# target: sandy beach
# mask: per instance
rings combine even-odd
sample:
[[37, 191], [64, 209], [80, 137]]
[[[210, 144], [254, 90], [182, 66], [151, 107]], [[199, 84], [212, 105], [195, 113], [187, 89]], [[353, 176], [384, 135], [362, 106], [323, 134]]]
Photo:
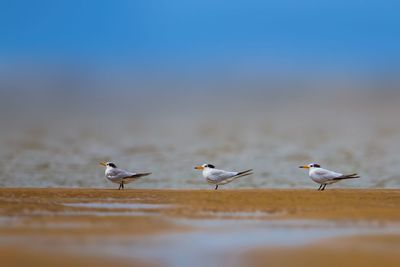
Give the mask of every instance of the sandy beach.
[[[238, 242], [236, 252], [244, 266], [288, 266], [301, 260], [302, 264], [310, 266], [325, 264], [352, 266], [358, 265], [373, 266], [380, 262], [387, 266], [396, 266], [400, 260], [398, 253], [400, 246], [400, 190], [394, 189], [375, 190], [331, 189], [321, 192], [314, 190], [172, 190], [131, 189], [120, 191], [113, 189], [24, 189], [2, 188], [0, 192], [0, 265], [5, 266], [22, 266], [29, 261], [34, 266], [51, 266], [62, 258], [66, 266], [76, 263], [88, 266], [108, 266], [115, 262], [120, 262], [122, 266], [185, 266], [185, 261], [175, 261], [180, 248], [188, 250], [185, 260], [192, 261], [197, 255], [204, 236], [210, 243], [205, 246], [221, 248], [228, 245], [236, 247], [232, 242]], [[258, 238], [254, 244], [245, 240], [252, 235]], [[170, 251], [166, 252], [164, 241], [171, 244]], [[221, 266], [215, 260], [208, 265]], [[150, 255], [145, 253], [149, 248], [154, 250]], [[189, 248], [185, 241], [193, 245], [193, 249]], [[229, 235], [236, 241], [228, 241]], [[222, 249], [220, 254], [216, 258], [225, 254]], [[229, 261], [224, 264], [229, 267]]]

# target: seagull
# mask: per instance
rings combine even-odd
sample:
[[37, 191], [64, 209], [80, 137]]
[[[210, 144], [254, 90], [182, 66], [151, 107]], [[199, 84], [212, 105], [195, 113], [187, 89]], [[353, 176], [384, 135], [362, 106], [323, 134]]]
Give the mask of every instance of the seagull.
[[360, 178], [357, 173], [346, 175], [332, 171], [321, 168], [320, 164], [312, 163], [310, 164], [301, 166], [298, 168], [302, 168], [309, 169], [309, 177], [315, 182], [320, 184], [319, 190], [323, 191], [325, 188], [327, 184], [332, 184], [337, 182], [341, 180], [347, 179]]
[[100, 162], [100, 165], [106, 167], [105, 174], [106, 178], [110, 181], [114, 183], [116, 183], [120, 185], [118, 189], [118, 190], [123, 189], [124, 189], [124, 184], [127, 184], [132, 182], [143, 176], [146, 176], [151, 174], [150, 172], [140, 173], [135, 173], [120, 169], [112, 162]]
[[196, 166], [195, 169], [200, 170], [202, 170], [203, 177], [206, 178], [208, 183], [211, 184], [216, 185], [214, 190], [217, 190], [219, 185], [221, 185], [229, 183], [238, 178], [252, 174], [252, 169], [251, 169], [244, 171], [238, 172], [228, 171], [216, 169], [214, 165], [210, 164], [204, 164], [200, 166]]

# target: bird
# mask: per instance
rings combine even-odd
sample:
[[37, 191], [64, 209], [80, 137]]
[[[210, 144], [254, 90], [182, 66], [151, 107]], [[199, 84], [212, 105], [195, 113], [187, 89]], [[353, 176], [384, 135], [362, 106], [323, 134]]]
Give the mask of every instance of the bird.
[[326, 185], [335, 183], [339, 181], [347, 179], [360, 178], [360, 177], [357, 173], [349, 174], [348, 175], [332, 171], [322, 168], [319, 164], [315, 163], [311, 163], [311, 164], [299, 166], [299, 168], [304, 168], [309, 170], [309, 177], [315, 182], [320, 184], [318, 191], [322, 191], [325, 190]]
[[250, 169], [243, 171], [239, 172], [220, 170], [221, 169], [216, 169], [214, 165], [210, 164], [205, 164], [197, 166], [196, 165], [195, 169], [200, 170], [202, 170], [202, 174], [209, 184], [211, 184], [215, 185], [215, 190], [217, 190], [219, 185], [223, 185], [233, 181], [234, 180], [238, 178], [252, 174], [252, 169]]
[[117, 167], [115, 163], [111, 162], [100, 162], [100, 165], [106, 167], [105, 174], [106, 178], [111, 182], [119, 184], [119, 186], [118, 190], [124, 189], [124, 184], [127, 184], [132, 182], [136, 180], [141, 177], [150, 175], [152, 173], [150, 172], [145, 172], [139, 173], [131, 172], [118, 168]]

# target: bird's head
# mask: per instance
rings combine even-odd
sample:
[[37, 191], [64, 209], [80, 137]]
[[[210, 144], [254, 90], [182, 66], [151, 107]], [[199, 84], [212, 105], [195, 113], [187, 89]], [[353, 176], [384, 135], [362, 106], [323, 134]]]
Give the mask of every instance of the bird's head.
[[108, 168], [117, 168], [117, 166], [112, 162], [100, 162], [100, 166], [101, 165]]
[[319, 164], [315, 163], [309, 163], [311, 164], [299, 166], [299, 168], [303, 168], [307, 169], [314, 168], [320, 168], [321, 166]]
[[211, 169], [215, 168], [215, 166], [211, 164], [202, 164], [204, 165], [199, 166], [201, 165], [195, 167], [195, 169], [199, 170], [203, 170], [207, 168], [211, 168]]

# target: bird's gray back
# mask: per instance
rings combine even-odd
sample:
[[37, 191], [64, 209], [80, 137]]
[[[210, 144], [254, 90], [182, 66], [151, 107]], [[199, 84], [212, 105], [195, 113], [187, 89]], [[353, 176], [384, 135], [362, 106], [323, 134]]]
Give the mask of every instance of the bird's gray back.
[[219, 183], [223, 182], [223, 181], [233, 177], [238, 173], [236, 172], [230, 172], [222, 170], [214, 169], [208, 173], [207, 177], [206, 177], [209, 182]]
[[117, 168], [116, 168], [109, 170], [106, 175], [108, 179], [122, 179], [133, 175], [134, 173], [129, 172], [125, 170]]

